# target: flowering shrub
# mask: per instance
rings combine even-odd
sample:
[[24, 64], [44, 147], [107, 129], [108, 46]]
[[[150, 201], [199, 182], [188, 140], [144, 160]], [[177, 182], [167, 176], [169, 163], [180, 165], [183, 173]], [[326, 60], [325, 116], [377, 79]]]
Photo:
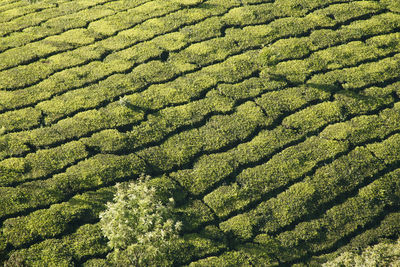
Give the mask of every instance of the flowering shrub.
[[171, 255], [171, 249], [178, 237], [179, 230], [181, 229], [181, 223], [175, 220], [172, 212], [172, 208], [174, 204], [173, 198], [169, 198], [168, 202], [163, 201], [154, 187], [150, 187], [147, 182], [149, 177], [142, 176], [135, 182], [116, 185], [117, 191], [113, 203], [108, 203], [106, 211], [100, 214], [100, 222], [103, 233], [109, 240], [109, 246], [115, 250], [109, 256], [109, 260], [114, 264], [118, 266], [171, 266], [173, 262]]

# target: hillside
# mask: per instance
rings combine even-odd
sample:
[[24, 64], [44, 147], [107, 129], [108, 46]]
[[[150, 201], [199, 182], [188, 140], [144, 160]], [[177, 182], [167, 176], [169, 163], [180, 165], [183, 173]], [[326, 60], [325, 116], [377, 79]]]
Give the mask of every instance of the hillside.
[[151, 176], [155, 185], [172, 193], [177, 201], [176, 210], [184, 224], [181, 249], [176, 255], [176, 266], [246, 266], [289, 265], [297, 263], [321, 263], [344, 251], [365, 247], [387, 239], [396, 240], [400, 235], [400, 3], [396, 0], [365, 1], [339, 0], [44, 0], [33, 3], [20, 0], [0, 0], [0, 264], [7, 261], [13, 266], [102, 266], [110, 251], [99, 227], [99, 214], [113, 197], [116, 183], [134, 180], [143, 173]]

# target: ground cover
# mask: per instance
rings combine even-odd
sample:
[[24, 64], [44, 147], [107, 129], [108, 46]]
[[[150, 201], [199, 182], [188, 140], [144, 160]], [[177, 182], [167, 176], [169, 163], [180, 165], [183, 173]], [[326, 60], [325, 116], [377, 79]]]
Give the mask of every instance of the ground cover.
[[335, 258], [344, 251], [361, 249], [381, 241], [396, 240], [400, 235], [399, 219], [400, 187], [400, 4], [395, 0], [356, 1], [352, 0], [293, 1], [289, 0], [100, 0], [93, 1], [44, 0], [33, 3], [20, 0], [0, 0], [0, 263], [34, 266], [104, 266], [110, 250], [99, 226], [99, 215], [113, 196], [115, 183], [135, 180], [143, 173], [150, 175], [154, 186], [172, 193], [176, 201], [175, 212], [183, 224], [175, 261], [176, 266], [263, 266], [285, 264], [319, 264]]

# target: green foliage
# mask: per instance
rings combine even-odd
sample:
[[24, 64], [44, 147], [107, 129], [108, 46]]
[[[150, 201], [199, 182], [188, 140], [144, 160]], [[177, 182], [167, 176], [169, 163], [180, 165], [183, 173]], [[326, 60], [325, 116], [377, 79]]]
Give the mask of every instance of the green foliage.
[[173, 202], [173, 198], [169, 198], [167, 203], [158, 195], [155, 188], [148, 185], [149, 182], [148, 177], [141, 176], [135, 183], [123, 184], [116, 184], [117, 190], [113, 203], [108, 203], [106, 211], [100, 214], [100, 223], [103, 233], [109, 240], [109, 246], [114, 249], [114, 253], [110, 255], [110, 260], [115, 264], [119, 266], [133, 265], [136, 266], [170, 266], [173, 262], [170, 252], [172, 247], [178, 238], [179, 231], [181, 227], [181, 223], [175, 220], [172, 212]]
[[[395, 0], [366, 1], [341, 0], [155, 0], [115, 1], [107, 0], [41, 1], [28, 5], [26, 1], [2, 0], [0, 7], [0, 261], [8, 260], [6, 266], [94, 266], [131, 265], [144, 251], [148, 252], [140, 264], [150, 266], [149, 260], [158, 261], [157, 265], [232, 266], [272, 266], [306, 258], [317, 265], [346, 251], [353, 251], [400, 235], [398, 205], [400, 200], [398, 171], [400, 142], [399, 67], [400, 22], [399, 3]], [[142, 188], [139, 201], [154, 198], [145, 207], [155, 210], [154, 216], [138, 208], [129, 219], [144, 215], [160, 222], [152, 228], [145, 220], [125, 236], [115, 234], [119, 227], [107, 227], [120, 243], [129, 237], [134, 244], [110, 247], [101, 230], [101, 223], [95, 223], [115, 191], [113, 184], [133, 179], [143, 172], [156, 174], [155, 178], [145, 183], [138, 182], [135, 190]], [[163, 231], [170, 231], [172, 240], [154, 237]], [[177, 220], [183, 221], [182, 236], [178, 237]], [[131, 216], [121, 213], [110, 220]], [[168, 204], [171, 197], [176, 201], [177, 207]], [[133, 188], [125, 184], [119, 186], [127, 191]]]
[[[320, 218], [309, 221], [305, 221], [296, 225], [295, 229], [280, 233], [277, 238], [289, 251], [281, 257], [287, 260], [303, 256], [309, 251], [317, 252], [330, 247], [344, 237], [352, 233], [358, 229], [363, 228], [374, 220], [384, 212], [384, 210], [393, 205], [399, 201], [400, 184], [397, 178], [399, 174], [399, 168], [395, 171], [391, 172], [376, 180], [367, 186], [362, 188], [356, 196], [349, 198], [344, 202], [333, 207], [325, 212]], [[373, 234], [377, 236], [385, 234], [381, 229]], [[337, 193], [343, 190], [333, 188], [331, 192]], [[331, 193], [325, 191], [324, 195], [332, 197]], [[388, 231], [396, 234], [396, 229], [393, 229]], [[329, 183], [325, 177], [324, 182]], [[341, 185], [344, 188], [350, 187]], [[358, 215], [363, 213], [363, 217]], [[366, 246], [363, 242], [361, 246]]]
[[52, 204], [65, 200], [68, 197], [84, 190], [96, 189], [100, 187], [109, 185], [111, 183], [120, 181], [129, 177], [135, 177], [146, 170], [144, 162], [141, 159], [134, 155], [121, 156], [113, 155], [98, 154], [92, 158], [82, 161], [66, 170], [66, 172], [54, 175], [52, 178], [42, 181], [34, 181], [25, 183], [15, 187], [0, 187], [0, 197], [2, 205], [0, 207], [0, 217], [29, 209]]
[[252, 243], [247, 243], [242, 245], [241, 245], [231, 251], [226, 252], [219, 256], [212, 256], [189, 264], [190, 267], [206, 267], [210, 266], [217, 267], [223, 266], [224, 267], [229, 267], [240, 266], [244, 267], [257, 266], [276, 266], [277, 263], [273, 256], [269, 254], [269, 248]]
[[400, 266], [400, 239], [395, 243], [380, 243], [376, 245], [368, 247], [360, 253], [350, 252], [345, 252], [341, 254], [336, 258], [326, 263], [322, 264], [323, 267], [348, 267], [352, 266], [356, 267], [367, 266], [391, 266], [396, 267]]
[[65, 235], [59, 239], [48, 239], [42, 242], [34, 244], [27, 248], [21, 249], [13, 252], [10, 257], [4, 264], [9, 267], [20, 266], [16, 264], [23, 264], [22, 266], [32, 266], [36, 267], [45, 266], [75, 266], [75, 263], [81, 261], [85, 258], [90, 257], [109, 252], [109, 249], [106, 244], [106, 241], [102, 235], [101, 230], [98, 224], [85, 224], [71, 234]]
[[76, 195], [68, 201], [59, 204], [55, 204], [46, 209], [38, 210], [27, 215], [8, 219], [3, 222], [2, 231], [5, 238], [5, 244], [9, 243], [15, 247], [19, 247], [30, 242], [47, 238], [52, 238], [71, 230], [76, 222], [80, 220], [90, 221], [98, 219], [100, 211], [103, 211], [105, 202], [112, 199], [114, 191], [113, 188], [103, 188], [96, 191], [90, 191], [80, 195]]
[[220, 229], [216, 226], [210, 225], [201, 230], [196, 233], [192, 233], [186, 234], [176, 242], [172, 252], [176, 261], [176, 265], [179, 265], [179, 263], [189, 262], [196, 258], [206, 257], [207, 255], [219, 253], [227, 249], [226, 240]]
[[49, 149], [40, 150], [35, 153], [30, 153], [24, 158], [10, 158], [0, 162], [0, 184], [4, 186], [17, 182], [22, 182], [27, 180], [31, 180], [50, 175], [54, 172], [78, 160], [86, 158], [88, 154], [84, 145], [79, 141], [74, 141], [63, 145]]

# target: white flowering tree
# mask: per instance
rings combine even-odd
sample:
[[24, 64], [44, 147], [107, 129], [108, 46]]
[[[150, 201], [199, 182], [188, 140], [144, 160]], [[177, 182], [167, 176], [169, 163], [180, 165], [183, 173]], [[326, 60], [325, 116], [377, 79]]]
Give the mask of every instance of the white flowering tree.
[[115, 250], [109, 256], [109, 260], [114, 264], [118, 266], [171, 266], [173, 263], [170, 252], [173, 245], [178, 238], [181, 227], [181, 223], [175, 220], [172, 211], [174, 201], [171, 197], [166, 204], [157, 193], [155, 188], [148, 185], [148, 177], [143, 176], [135, 182], [116, 185], [117, 191], [113, 203], [107, 203], [107, 210], [100, 214], [100, 223], [104, 234], [109, 240], [109, 246]]

